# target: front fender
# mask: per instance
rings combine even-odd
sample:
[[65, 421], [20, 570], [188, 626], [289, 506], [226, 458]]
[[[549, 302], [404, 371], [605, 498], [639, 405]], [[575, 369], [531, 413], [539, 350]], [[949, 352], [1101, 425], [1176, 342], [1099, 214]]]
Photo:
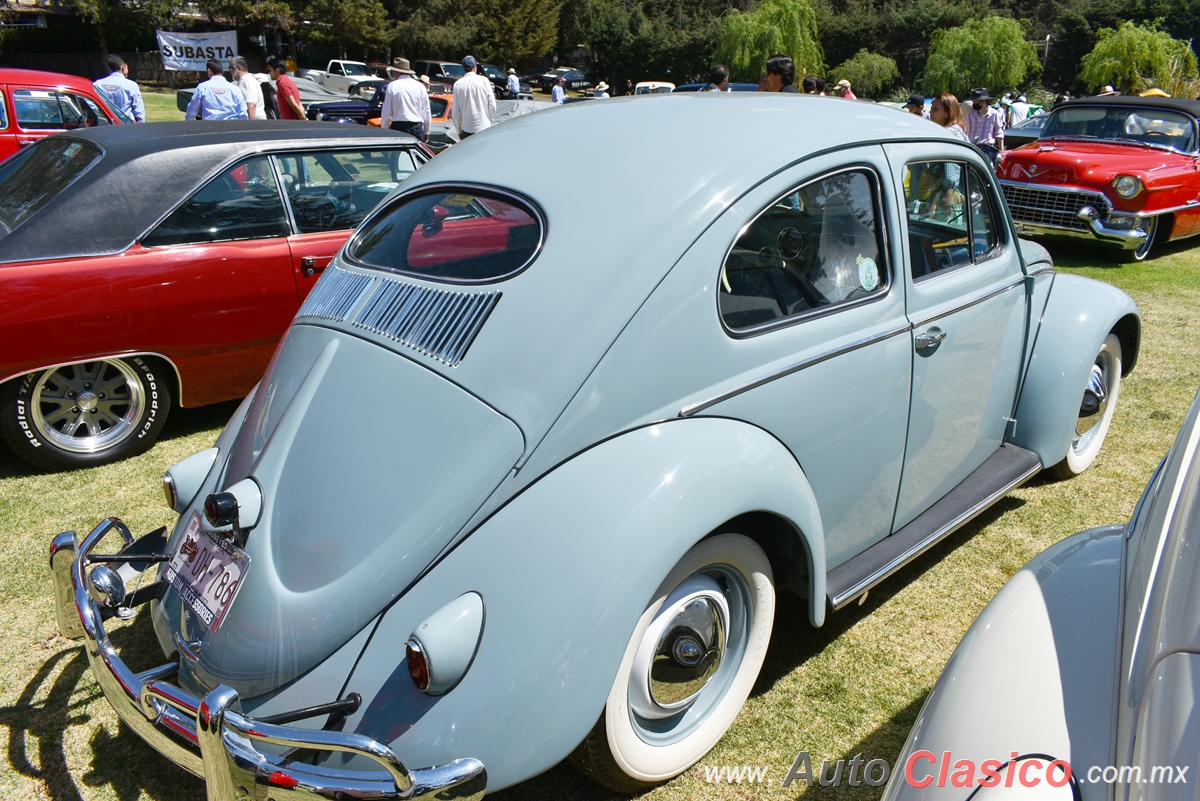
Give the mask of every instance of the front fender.
[[1011, 442], [1038, 454], [1044, 466], [1056, 465], [1065, 457], [1072, 438], [1084, 389], [1096, 355], [1108, 334], [1115, 330], [1122, 344], [1122, 374], [1129, 374], [1136, 362], [1140, 337], [1140, 318], [1137, 306], [1126, 293], [1108, 284], [1082, 277], [1058, 273], [1036, 333], [1036, 338], [1017, 408], [1015, 433]]
[[[345, 690], [363, 696], [362, 708], [347, 721], [347, 728], [389, 743], [409, 765], [437, 764], [468, 755], [487, 765], [490, 792], [539, 774], [566, 757], [597, 723], [633, 629], [665, 576], [691, 546], [724, 522], [747, 512], [768, 511], [789, 521], [804, 541], [809, 560], [811, 616], [817, 625], [823, 620], [825, 563], [823, 531], [812, 491], [798, 463], [780, 442], [756, 426], [722, 418], [694, 418], [649, 425], [612, 438], [558, 465], [489, 518], [384, 614]], [[485, 624], [478, 652], [460, 685], [442, 697], [428, 697], [416, 689], [405, 667], [405, 640], [424, 619], [468, 590], [484, 597]]]
[[[1114, 707], [1112, 697], [1120, 656], [1119, 652], [1124, 526], [1111, 526], [1082, 532], [1057, 543], [1030, 562], [1005, 585], [971, 626], [931, 691], [896, 764], [882, 801], [966, 801], [977, 789], [987, 762], [994, 759], [991, 770], [1008, 763], [1012, 755], [1040, 754], [1070, 762], [1087, 801], [1107, 801], [1107, 785], [1088, 785], [1084, 780], [1090, 765], [1109, 765]], [[952, 777], [964, 760], [972, 763], [972, 776], [956, 785], [946, 781], [941, 763], [948, 763]], [[1045, 758], [1040, 767], [1030, 765], [1025, 774], [1045, 787]]]

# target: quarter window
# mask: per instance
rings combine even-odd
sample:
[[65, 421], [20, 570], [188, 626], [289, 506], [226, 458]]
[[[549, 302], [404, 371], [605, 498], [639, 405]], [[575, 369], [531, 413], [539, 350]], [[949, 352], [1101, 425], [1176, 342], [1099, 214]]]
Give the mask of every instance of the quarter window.
[[285, 190], [299, 233], [309, 233], [352, 228], [357, 226], [370, 211], [417, 168], [412, 152], [405, 150], [372, 150], [289, 154], [276, 157]]
[[291, 233], [269, 157], [260, 156], [240, 163], [224, 171], [211, 180], [142, 240], [146, 247], [267, 238], [286, 237]]
[[905, 200], [908, 222], [910, 260], [913, 279], [919, 281], [939, 272], [955, 269], [987, 259], [997, 252], [1001, 244], [996, 206], [991, 187], [975, 167], [960, 162], [938, 161], [914, 163], [907, 166], [905, 176]]
[[720, 279], [719, 308], [726, 327], [738, 332], [887, 292], [888, 277], [879, 228], [877, 183], [872, 172], [855, 168], [810, 182], [785, 196], [764, 211], [741, 232], [723, 266]]

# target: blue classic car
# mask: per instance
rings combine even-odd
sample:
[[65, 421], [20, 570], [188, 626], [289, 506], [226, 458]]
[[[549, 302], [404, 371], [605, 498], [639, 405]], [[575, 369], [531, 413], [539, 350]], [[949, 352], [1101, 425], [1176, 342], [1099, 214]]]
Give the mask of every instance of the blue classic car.
[[[771, 638], [777, 592], [799, 593], [816, 627], [1044, 467], [1072, 476], [1094, 462], [1113, 417], [1122, 376], [1134, 368], [1141, 334], [1137, 306], [1108, 284], [1056, 273], [1045, 249], [1018, 239], [994, 176], [977, 150], [900, 111], [837, 99], [744, 93], [690, 93], [555, 108], [481, 132], [425, 166], [362, 223], [304, 303], [256, 391], [243, 402], [214, 446], [173, 466], [163, 479], [178, 525], [137, 539], [113, 517], [82, 538], [65, 532], [51, 546], [61, 631], [84, 638], [96, 680], [127, 725], [180, 766], [207, 779], [211, 799], [330, 797], [406, 798], [438, 791], [470, 798], [538, 775], [568, 756], [604, 786], [633, 792], [673, 778], [698, 761], [730, 727], [756, 680]], [[107, 639], [105, 619], [147, 605], [166, 663], [134, 675]], [[589, 153], [622, 153], [541, 171], [496, 154], [556, 150], [567, 140]], [[744, 120], [762, 134], [756, 148], [728, 150], [726, 119]], [[669, 146], [646, 148], [645, 130], [663, 131]]]
[[983, 798], [1006, 791], [1051, 801], [1181, 801], [1196, 798], [1196, 760], [1200, 750], [1200, 610], [1200, 550], [1196, 536], [1200, 504], [1200, 396], [1193, 403], [1175, 443], [1152, 476], [1128, 523], [1091, 529], [1063, 539], [1032, 560], [1005, 585], [969, 629], [929, 695], [884, 794], [884, 801], [965, 801], [984, 789]]

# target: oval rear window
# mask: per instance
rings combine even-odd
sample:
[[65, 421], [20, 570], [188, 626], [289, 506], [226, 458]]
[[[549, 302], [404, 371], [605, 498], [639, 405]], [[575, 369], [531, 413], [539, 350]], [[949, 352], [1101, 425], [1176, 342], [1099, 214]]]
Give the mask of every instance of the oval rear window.
[[364, 224], [346, 250], [349, 258], [365, 266], [384, 269], [431, 280], [458, 283], [481, 283], [502, 280], [522, 271], [535, 258], [543, 238], [542, 217], [527, 203], [510, 195], [459, 187], [421, 192], [403, 197]]

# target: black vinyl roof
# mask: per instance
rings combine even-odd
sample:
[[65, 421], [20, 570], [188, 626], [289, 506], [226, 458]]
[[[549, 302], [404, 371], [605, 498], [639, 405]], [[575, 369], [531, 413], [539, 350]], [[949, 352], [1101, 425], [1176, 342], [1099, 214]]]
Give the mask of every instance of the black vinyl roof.
[[142, 234], [226, 164], [260, 152], [417, 144], [409, 134], [345, 124], [268, 120], [183, 122], [102, 126], [54, 135], [55, 141], [65, 137], [94, 143], [105, 155], [57, 197], [0, 240], [0, 263], [27, 260], [101, 256], [120, 252], [131, 246]]
[[1073, 99], [1055, 107], [1054, 111], [1064, 107], [1085, 106], [1093, 106], [1097, 105], [1152, 108], [1177, 111], [1200, 118], [1200, 100], [1195, 100], [1171, 97], [1143, 97], [1135, 95], [1096, 95]]

